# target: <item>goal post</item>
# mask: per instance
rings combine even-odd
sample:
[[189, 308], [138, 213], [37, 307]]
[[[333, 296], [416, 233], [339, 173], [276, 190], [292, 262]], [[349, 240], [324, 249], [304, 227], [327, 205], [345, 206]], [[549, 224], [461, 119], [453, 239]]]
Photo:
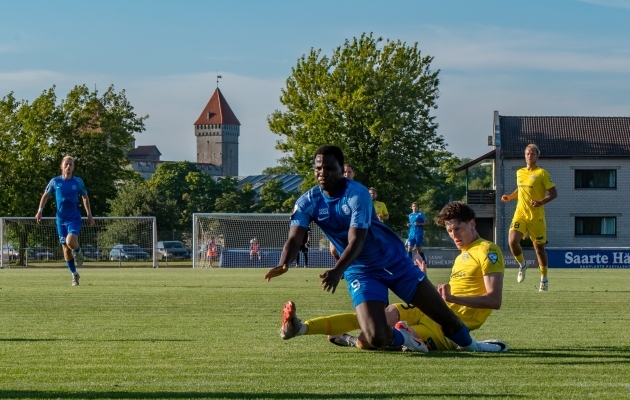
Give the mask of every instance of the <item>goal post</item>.
[[[79, 242], [85, 257], [84, 267], [120, 267], [124, 266], [157, 267], [158, 261], [156, 256], [157, 226], [155, 217], [94, 217], [94, 226], [89, 225], [86, 217], [83, 216]], [[42, 266], [47, 267], [66, 266], [57, 231], [55, 217], [43, 217], [39, 224], [34, 217], [0, 217], [0, 245], [2, 252], [0, 263], [1, 268], [13, 266], [25, 267], [32, 266]]]
[[[193, 213], [193, 219], [192, 252], [193, 268], [213, 267], [234, 268], [269, 268], [277, 266], [285, 242], [288, 237], [290, 225], [290, 214], [281, 213]], [[292, 265], [315, 267], [333, 267], [335, 262], [329, 250], [329, 241], [316, 224], [311, 224], [309, 247], [307, 254], [308, 262], [306, 264], [303, 254], [299, 254], [299, 263], [293, 261]]]

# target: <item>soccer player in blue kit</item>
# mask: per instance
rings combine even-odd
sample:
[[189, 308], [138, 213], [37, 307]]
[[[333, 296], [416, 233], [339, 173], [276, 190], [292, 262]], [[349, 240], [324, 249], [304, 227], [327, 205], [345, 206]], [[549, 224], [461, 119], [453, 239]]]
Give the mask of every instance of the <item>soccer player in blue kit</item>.
[[94, 224], [87, 191], [81, 178], [73, 176], [74, 160], [71, 156], [64, 156], [61, 165], [61, 175], [51, 179], [46, 188], [40, 200], [38, 212], [35, 217], [37, 222], [41, 221], [43, 210], [49, 197], [55, 195], [57, 212], [56, 219], [57, 231], [67, 265], [72, 274], [72, 286], [78, 286], [80, 276], [75, 267], [82, 265], [84, 257], [79, 246], [78, 238], [82, 223], [79, 207], [79, 197], [81, 197], [87, 214], [88, 223], [93, 227]]
[[[388, 288], [405, 302], [415, 306], [441, 326], [445, 336], [466, 351], [478, 351], [499, 352], [502, 348], [497, 344], [477, 342], [472, 339], [468, 329], [448, 307], [436, 289], [426, 276], [407, 256], [404, 245], [397, 235], [377, 218], [368, 189], [361, 184], [343, 177], [344, 154], [339, 147], [325, 144], [316, 150], [314, 158], [314, 172], [318, 185], [306, 192], [297, 200], [291, 219], [290, 231], [277, 267], [270, 269], [264, 277], [267, 281], [288, 271], [288, 267], [296, 258], [305, 231], [311, 221], [315, 222], [333, 244], [341, 256], [333, 268], [320, 275], [323, 290], [334, 293], [343, 274], [352, 299], [360, 326], [368, 343], [376, 348], [402, 348], [411, 351], [428, 352], [426, 345], [412, 336], [408, 328], [396, 329], [387, 324], [385, 309], [388, 304]], [[295, 303], [290, 301], [285, 304], [280, 337], [286, 340], [304, 333], [307, 329], [297, 316]]]
[[413, 260], [413, 249], [415, 246], [417, 252], [426, 264], [426, 259], [422, 251], [424, 228], [429, 222], [424, 214], [419, 211], [418, 203], [413, 202], [411, 206], [412, 210], [408, 217], [409, 223], [408, 221], [409, 230], [407, 242], [408, 249], [407, 249], [409, 258]]

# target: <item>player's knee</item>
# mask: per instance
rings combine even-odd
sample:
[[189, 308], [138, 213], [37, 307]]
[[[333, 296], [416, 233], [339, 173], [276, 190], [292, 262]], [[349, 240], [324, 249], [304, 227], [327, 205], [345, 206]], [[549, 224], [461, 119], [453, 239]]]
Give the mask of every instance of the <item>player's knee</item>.
[[372, 333], [366, 333], [365, 336], [366, 342], [371, 346], [375, 348], [383, 348], [388, 346], [391, 342], [391, 340], [388, 341], [385, 332], [381, 332], [377, 333], [376, 332]]

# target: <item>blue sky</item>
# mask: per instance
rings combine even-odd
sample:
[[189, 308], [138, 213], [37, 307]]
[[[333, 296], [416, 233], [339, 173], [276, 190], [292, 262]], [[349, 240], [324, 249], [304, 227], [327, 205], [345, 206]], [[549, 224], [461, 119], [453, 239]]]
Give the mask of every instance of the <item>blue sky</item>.
[[365, 32], [410, 44], [417, 42], [424, 55], [434, 56], [432, 69], [441, 71], [439, 107], [434, 113], [451, 152], [460, 157], [476, 157], [488, 151], [487, 136], [491, 134], [493, 110], [503, 115], [557, 115], [630, 116], [630, 0], [484, 1], [321, 1], [314, 2], [282, 1], [27, 1], [0, 0], [0, 96], [13, 92], [17, 98], [31, 100], [54, 84], [60, 98], [74, 85], [83, 84], [103, 90], [112, 83], [118, 91], [124, 89], [139, 115], [149, 114], [145, 132], [137, 136], [137, 145], [157, 144], [164, 160], [196, 160], [193, 125], [215, 88], [217, 69], [222, 77], [219, 86], [241, 123], [239, 174], [259, 174], [264, 167], [273, 166], [282, 155], [273, 148], [280, 137], [269, 132], [265, 117], [282, 106], [279, 102], [280, 91], [298, 58], [313, 48], [321, 48], [324, 53]]

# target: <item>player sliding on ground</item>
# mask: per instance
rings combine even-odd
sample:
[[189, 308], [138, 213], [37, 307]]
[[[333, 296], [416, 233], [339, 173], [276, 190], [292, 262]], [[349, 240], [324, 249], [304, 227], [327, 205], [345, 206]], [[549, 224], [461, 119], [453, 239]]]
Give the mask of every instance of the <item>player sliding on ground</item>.
[[43, 210], [49, 197], [55, 195], [56, 203], [56, 225], [59, 238], [67, 265], [72, 275], [72, 286], [78, 286], [80, 276], [76, 269], [83, 264], [84, 257], [78, 242], [78, 238], [82, 223], [79, 207], [79, 197], [81, 197], [87, 216], [88, 222], [92, 227], [95, 223], [92, 217], [88, 195], [82, 179], [73, 176], [74, 160], [71, 156], [64, 156], [61, 165], [61, 175], [51, 179], [46, 188], [40, 200], [38, 212], [35, 217], [37, 222], [41, 221]]
[[[342, 275], [346, 280], [360, 326], [369, 345], [378, 349], [401, 346], [408, 351], [427, 352], [427, 347], [422, 341], [415, 339], [406, 327], [391, 328], [387, 323], [385, 309], [388, 303], [388, 289], [392, 290], [402, 300], [415, 306], [440, 325], [445, 336], [466, 351], [483, 351], [496, 352], [504, 350], [501, 345], [473, 341], [468, 329], [446, 304], [436, 289], [421, 270], [407, 257], [404, 245], [394, 232], [377, 219], [368, 190], [362, 184], [343, 178], [344, 155], [337, 146], [324, 145], [317, 150], [314, 157], [314, 173], [318, 184], [300, 197], [297, 201], [291, 219], [291, 227], [278, 266], [268, 271], [264, 278], [268, 280], [288, 272], [288, 266], [296, 258], [304, 233], [310, 222], [316, 223], [332, 243], [341, 256], [333, 268], [320, 275], [323, 290], [335, 292]], [[308, 329], [297, 316], [295, 304], [290, 301], [284, 306], [281, 337], [286, 340], [305, 333]]]
[[[445, 227], [448, 233], [461, 253], [455, 260], [448, 283], [438, 285], [438, 291], [448, 306], [464, 323], [471, 331], [480, 328], [490, 315], [493, 309], [499, 309], [502, 303], [502, 295], [504, 268], [504, 260], [501, 252], [497, 245], [480, 237], [476, 231], [474, 210], [462, 202], [453, 202], [446, 205], [435, 219], [436, 225]], [[388, 323], [391, 327], [404, 320], [413, 334], [422, 339], [430, 350], [454, 350], [458, 347], [445, 337], [438, 324], [429, 318], [417, 308], [411, 305], [396, 303], [387, 307], [386, 313]], [[305, 321], [305, 325], [324, 329], [328, 326], [341, 325], [358, 329], [355, 313], [347, 313]], [[331, 343], [342, 346], [355, 346], [365, 349], [371, 348], [362, 334], [357, 338], [347, 334], [328, 336]], [[486, 342], [502, 345], [507, 352], [507, 345], [501, 341], [490, 340]], [[416, 259], [416, 265], [421, 268], [424, 260]]]
[[545, 245], [547, 241], [545, 213], [543, 205], [548, 203], [557, 197], [557, 190], [547, 171], [537, 166], [537, 162], [540, 155], [540, 149], [534, 144], [529, 144], [525, 150], [525, 158], [527, 166], [517, 171], [517, 189], [512, 193], [502, 195], [501, 200], [507, 202], [516, 199], [518, 200], [510, 228], [509, 235], [509, 245], [512, 253], [519, 265], [519, 270], [517, 278], [518, 284], [525, 280], [527, 266], [525, 262], [520, 242], [527, 233], [533, 243], [538, 260], [541, 277], [539, 291], [548, 291], [548, 259], [545, 249]]

